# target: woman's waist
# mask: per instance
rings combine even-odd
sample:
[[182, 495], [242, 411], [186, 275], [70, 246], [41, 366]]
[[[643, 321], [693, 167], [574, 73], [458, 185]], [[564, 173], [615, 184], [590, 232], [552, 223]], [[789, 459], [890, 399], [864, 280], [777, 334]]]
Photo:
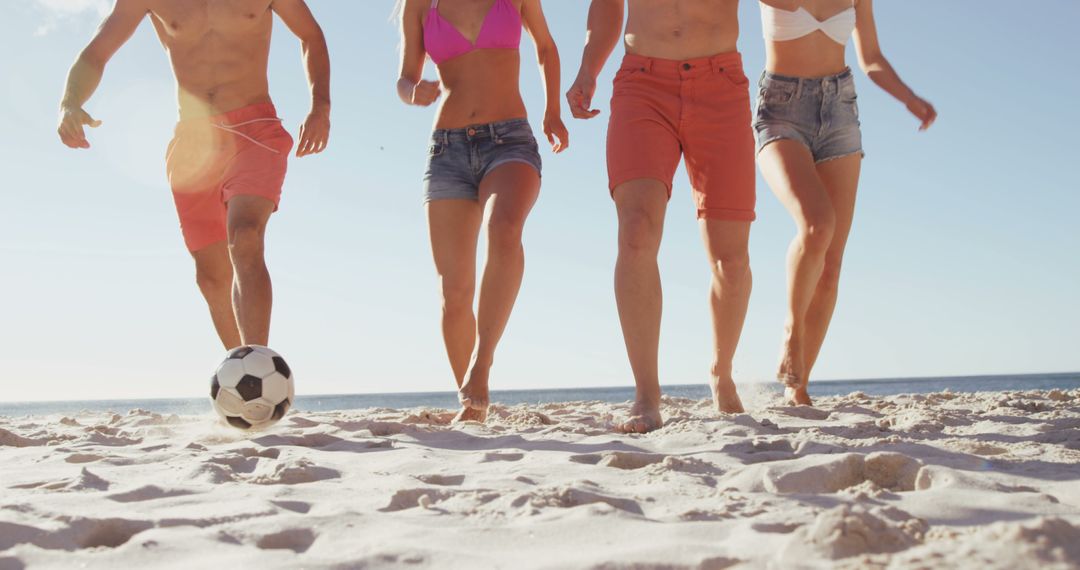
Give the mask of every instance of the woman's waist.
[[821, 78], [840, 74], [849, 69], [847, 64], [843, 47], [827, 38], [804, 38], [785, 42], [770, 42], [767, 48], [766, 71], [778, 75], [805, 78]]
[[451, 141], [477, 141], [487, 139], [497, 141], [508, 137], [521, 136], [532, 136], [532, 128], [527, 118], [522, 116], [502, 120], [489, 122], [478, 122], [459, 127], [435, 128], [432, 134], [432, 140], [449, 143]]
[[527, 117], [527, 112], [524, 102], [519, 93], [504, 94], [500, 97], [475, 97], [456, 96], [451, 93], [446, 96], [439, 108], [435, 123], [435, 129], [463, 129], [471, 126], [504, 122]]

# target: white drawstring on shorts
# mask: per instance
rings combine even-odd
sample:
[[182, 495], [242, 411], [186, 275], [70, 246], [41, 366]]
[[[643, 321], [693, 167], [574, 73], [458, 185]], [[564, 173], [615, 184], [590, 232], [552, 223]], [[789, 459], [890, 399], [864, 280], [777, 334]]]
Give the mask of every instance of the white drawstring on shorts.
[[235, 129], [239, 127], [258, 122], [266, 122], [271, 121], [279, 123], [283, 121], [279, 118], [258, 118], [230, 125], [218, 123], [212, 123], [213, 126], [221, 130], [228, 132], [246, 139], [254, 144], [272, 152], [280, 155], [280, 151], [269, 146]]

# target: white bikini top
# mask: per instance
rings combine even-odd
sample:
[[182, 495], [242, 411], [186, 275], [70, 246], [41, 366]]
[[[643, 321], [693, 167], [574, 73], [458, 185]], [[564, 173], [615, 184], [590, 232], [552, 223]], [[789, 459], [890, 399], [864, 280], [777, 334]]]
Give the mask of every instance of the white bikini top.
[[793, 11], [778, 9], [764, 3], [760, 4], [761, 10], [764, 36], [767, 40], [776, 41], [787, 41], [797, 39], [808, 35], [820, 30], [841, 45], [846, 45], [848, 39], [854, 31], [856, 24], [855, 0], [852, 0], [851, 7], [823, 21], [819, 20], [803, 7]]

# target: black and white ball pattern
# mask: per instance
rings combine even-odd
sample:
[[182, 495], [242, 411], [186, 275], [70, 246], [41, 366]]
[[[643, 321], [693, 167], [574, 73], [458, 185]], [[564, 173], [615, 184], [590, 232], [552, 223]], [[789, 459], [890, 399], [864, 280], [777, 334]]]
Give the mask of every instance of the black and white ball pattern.
[[251, 345], [236, 348], [230, 351], [217, 369], [212, 379], [210, 393], [214, 409], [226, 422], [235, 427], [244, 430], [265, 428], [277, 422], [287, 413], [295, 396], [294, 384], [290, 368], [281, 355], [266, 347]]

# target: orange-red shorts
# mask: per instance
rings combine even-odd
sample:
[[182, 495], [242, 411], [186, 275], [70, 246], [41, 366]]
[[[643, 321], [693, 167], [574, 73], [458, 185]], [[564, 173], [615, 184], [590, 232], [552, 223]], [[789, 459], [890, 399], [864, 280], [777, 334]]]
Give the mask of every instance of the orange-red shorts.
[[754, 138], [751, 125], [749, 82], [743, 71], [740, 53], [732, 52], [705, 58], [683, 61], [665, 60], [627, 54], [615, 78], [607, 142], [609, 189], [613, 192], [620, 184], [637, 179], [655, 179], [665, 184], [670, 198], [673, 179], [681, 157], [685, 157], [699, 218], [747, 221], [755, 220], [756, 187]]
[[293, 144], [292, 136], [283, 128], [272, 103], [253, 105], [211, 117], [182, 120], [177, 126], [167, 152], [166, 167], [185, 242], [189, 251], [197, 251], [227, 238], [226, 216], [228, 200], [237, 195], [259, 196], [272, 201], [277, 209], [287, 168], [287, 158]]

